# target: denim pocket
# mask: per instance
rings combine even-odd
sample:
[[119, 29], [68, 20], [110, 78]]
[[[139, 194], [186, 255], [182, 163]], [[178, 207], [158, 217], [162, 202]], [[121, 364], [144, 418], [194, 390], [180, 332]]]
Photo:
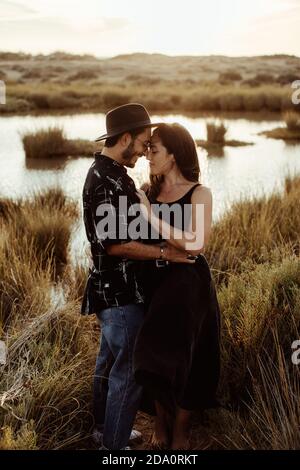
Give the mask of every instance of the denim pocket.
[[104, 309], [97, 313], [97, 316], [100, 322], [100, 326], [101, 325], [104, 323], [110, 322], [111, 320], [111, 312], [112, 308], [110, 307], [105, 309]]
[[98, 314], [98, 317], [103, 325], [116, 325], [124, 327], [125, 323], [125, 318], [123, 310], [121, 306], [119, 307], [110, 307], [103, 310]]

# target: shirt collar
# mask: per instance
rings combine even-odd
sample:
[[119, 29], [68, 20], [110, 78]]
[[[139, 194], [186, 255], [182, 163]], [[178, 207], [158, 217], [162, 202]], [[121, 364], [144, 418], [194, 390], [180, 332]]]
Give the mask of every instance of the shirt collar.
[[111, 168], [112, 170], [116, 170], [122, 174], [127, 174], [127, 171], [124, 165], [121, 165], [120, 163], [113, 159], [105, 155], [100, 152], [95, 152], [94, 155], [96, 161], [100, 162], [105, 165], [106, 168]]

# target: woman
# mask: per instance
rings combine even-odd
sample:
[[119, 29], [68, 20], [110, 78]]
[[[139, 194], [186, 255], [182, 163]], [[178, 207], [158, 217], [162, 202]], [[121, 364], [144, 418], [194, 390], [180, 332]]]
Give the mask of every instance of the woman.
[[[151, 224], [152, 236], [150, 243], [165, 241], [186, 252], [187, 256], [195, 258], [195, 264], [166, 263], [163, 259], [163, 248], [160, 262], [145, 261], [143, 272], [146, 297], [147, 313], [136, 342], [135, 355], [135, 376], [137, 381], [144, 386], [145, 393], [144, 410], [155, 415], [155, 429], [152, 439], [152, 447], [157, 448], [186, 449], [190, 448], [189, 433], [189, 423], [192, 410], [209, 408], [216, 405], [215, 394], [219, 376], [219, 308], [214, 286], [209, 267], [203, 253], [211, 232], [212, 208], [212, 198], [210, 189], [199, 183], [200, 170], [195, 144], [189, 132], [179, 124], [161, 124], [153, 132], [150, 149], [147, 156], [150, 167], [150, 184], [146, 194], [140, 189], [138, 193], [146, 216]], [[159, 210], [171, 217], [168, 221], [157, 215]], [[174, 208], [173, 216], [165, 208]]]

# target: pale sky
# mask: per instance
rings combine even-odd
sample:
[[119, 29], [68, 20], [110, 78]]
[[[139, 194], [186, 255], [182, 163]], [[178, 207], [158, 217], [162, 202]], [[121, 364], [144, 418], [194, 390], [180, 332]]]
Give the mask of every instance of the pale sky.
[[233, 56], [284, 53], [300, 56], [300, 0], [152, 0], [148, 2], [140, 0], [0, 0], [0, 51], [21, 51], [33, 53], [48, 53], [59, 50], [75, 53], [88, 53], [103, 57], [135, 52], [162, 53], [172, 55], [200, 55], [219, 54]]

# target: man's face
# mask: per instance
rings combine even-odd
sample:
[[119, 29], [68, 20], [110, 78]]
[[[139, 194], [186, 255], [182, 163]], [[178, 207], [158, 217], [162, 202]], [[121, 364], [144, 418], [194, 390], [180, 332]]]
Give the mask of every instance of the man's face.
[[134, 167], [139, 157], [146, 155], [151, 136], [151, 131], [149, 127], [135, 137], [134, 137], [126, 149], [123, 151], [122, 156], [124, 161], [124, 165], [130, 168]]

